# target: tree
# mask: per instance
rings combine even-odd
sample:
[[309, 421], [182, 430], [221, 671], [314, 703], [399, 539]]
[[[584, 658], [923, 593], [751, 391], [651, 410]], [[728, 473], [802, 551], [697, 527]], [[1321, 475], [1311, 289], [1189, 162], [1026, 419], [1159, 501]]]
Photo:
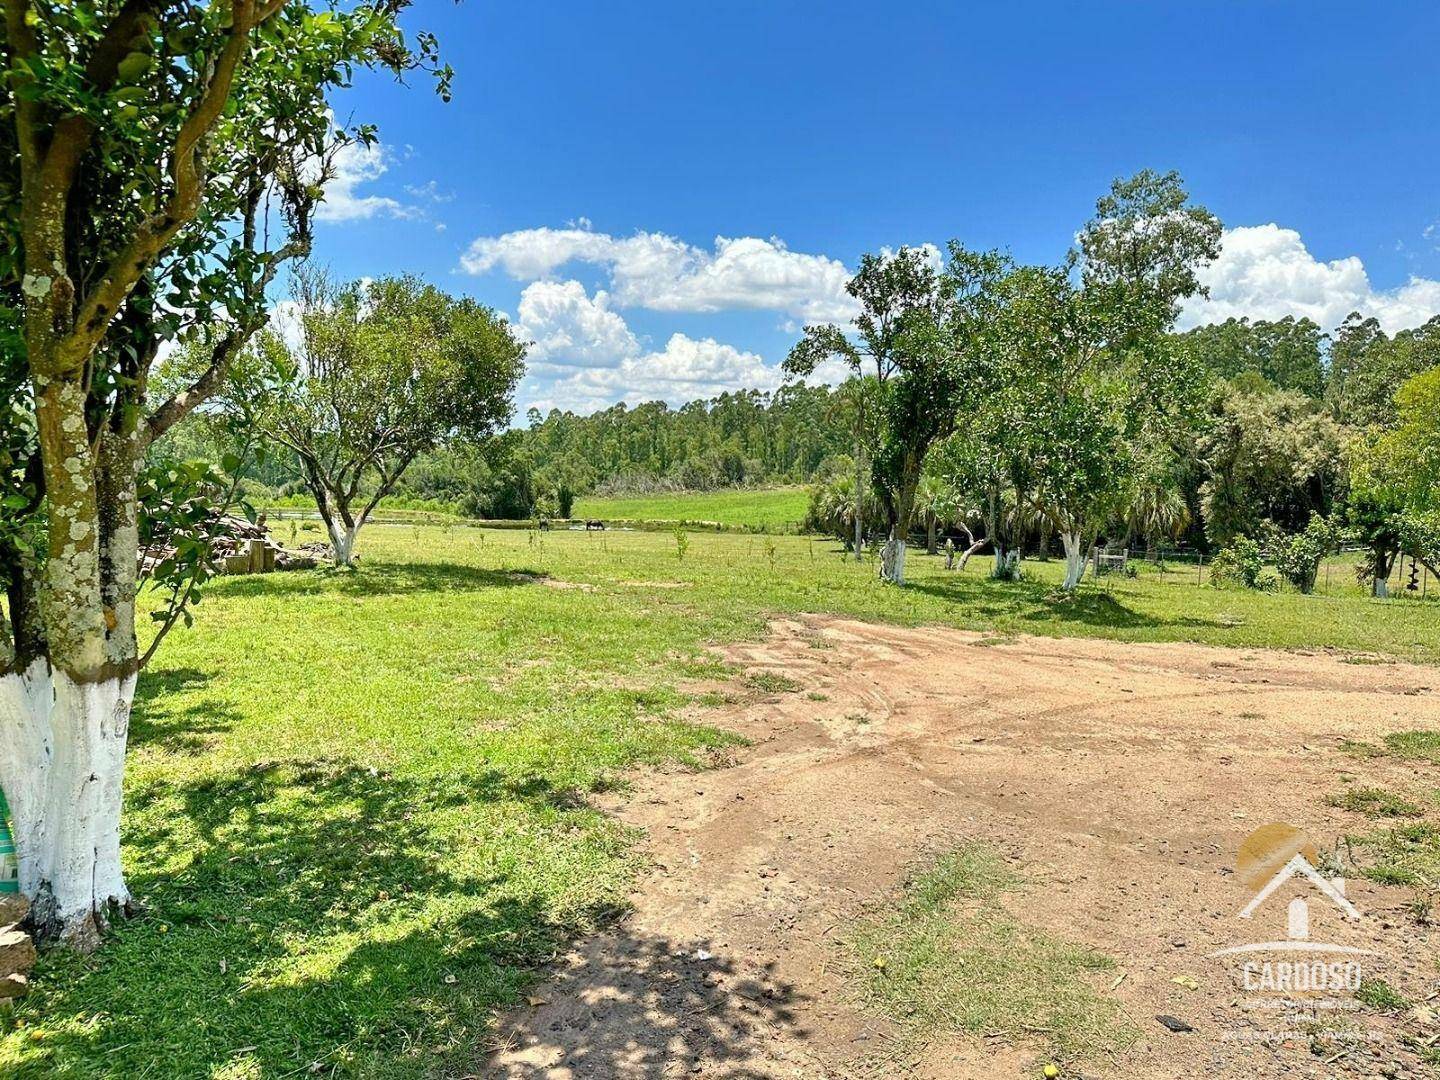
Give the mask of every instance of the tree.
[[1081, 233], [1078, 248], [1061, 267], [1022, 267], [1007, 277], [997, 332], [1001, 350], [1020, 371], [1007, 381], [1019, 391], [1012, 399], [1006, 439], [1027, 458], [1035, 503], [1058, 531], [1067, 557], [1062, 589], [1073, 590], [1084, 576], [1088, 541], [1105, 521], [1116, 515], [1134, 471], [1136, 447], [1153, 440], [1154, 431], [1194, 409], [1203, 386], [1202, 370], [1169, 336], [1183, 298], [1202, 291], [1195, 270], [1219, 253], [1220, 222], [1209, 212], [1191, 204], [1177, 174], [1146, 171], [1114, 183]]
[[1310, 319], [1287, 317], [1277, 321], [1229, 319], [1223, 323], [1197, 327], [1182, 336], [1182, 345], [1195, 351], [1196, 359], [1220, 378], [1230, 379], [1247, 374], [1257, 375], [1275, 389], [1296, 391], [1312, 398], [1320, 398], [1326, 389], [1321, 328]]
[[[128, 720], [140, 660], [135, 625], [138, 579], [138, 471], [145, 448], [214, 392], [236, 352], [263, 319], [264, 290], [280, 263], [308, 249], [310, 212], [323, 191], [326, 151], [335, 145], [325, 94], [345, 84], [355, 65], [432, 69], [448, 87], [449, 70], [434, 68], [434, 40], [423, 34], [412, 51], [396, 24], [405, 0], [343, 8], [277, 0], [235, 0], [203, 6], [108, 0], [38, 6], [31, 0], [5, 0], [4, 78], [0, 82], [0, 204], [6, 243], [0, 269], [0, 382], [8, 392], [0, 444], [7, 448], [4, 538], [0, 553], [8, 600], [0, 643], [0, 775], [16, 826], [22, 890], [34, 900], [31, 919], [40, 933], [89, 945], [114, 909], [130, 903], [119, 861], [121, 786]], [[195, 383], [159, 404], [149, 398], [146, 380], [162, 340], [180, 330], [186, 316], [220, 327], [210, 365]], [[268, 249], [268, 207], [277, 207], [279, 247]]]
[[890, 532], [881, 557], [881, 577], [895, 584], [904, 584], [906, 544], [913, 522], [915, 492], [929, 448], [953, 431], [959, 415], [979, 400], [989, 368], [984, 344], [996, 287], [1009, 263], [997, 253], [971, 253], [952, 241], [947, 266], [939, 272], [929, 251], [905, 247], [891, 255], [866, 255], [847, 288], [862, 309], [853, 321], [853, 339], [836, 326], [809, 326], [784, 365], [789, 376], [807, 376], [826, 359], [839, 358], [858, 375], [873, 367], [875, 380], [873, 479], [883, 496]]
[[1369, 550], [1364, 571], [1371, 583], [1373, 596], [1388, 596], [1388, 576], [1401, 553], [1412, 555], [1434, 569], [1440, 552], [1440, 365], [1406, 380], [1394, 394], [1395, 425], [1383, 433], [1372, 432], [1355, 441], [1350, 448], [1351, 486], [1345, 512], [1347, 523]]
[[339, 284], [313, 268], [296, 275], [297, 341], [292, 345], [273, 329], [260, 335], [260, 353], [283, 374], [276, 400], [259, 422], [269, 437], [295, 453], [328, 532], [337, 566], [352, 566], [356, 538], [379, 502], [390, 493], [416, 457], [453, 439], [482, 441], [507, 422], [513, 410], [512, 394], [523, 371], [524, 346], [515, 339], [507, 322], [470, 298], [454, 299], [414, 277], [383, 278], [368, 283]]
[[1393, 425], [1396, 414], [1396, 393], [1408, 379], [1440, 364], [1440, 315], [1420, 327], [1387, 337], [1374, 318], [1364, 319], [1353, 313], [1335, 332], [1330, 352], [1331, 370], [1328, 398], [1336, 419], [1350, 427], [1377, 430]]
[[1221, 384], [1211, 402], [1209, 423], [1197, 446], [1205, 476], [1199, 492], [1206, 539], [1213, 548], [1228, 546], [1238, 535], [1257, 535], [1262, 521], [1271, 520], [1288, 532], [1302, 529], [1313, 514], [1328, 516], [1344, 493], [1346, 432], [1317, 401], [1292, 391], [1275, 391], [1262, 387], [1246, 388]]

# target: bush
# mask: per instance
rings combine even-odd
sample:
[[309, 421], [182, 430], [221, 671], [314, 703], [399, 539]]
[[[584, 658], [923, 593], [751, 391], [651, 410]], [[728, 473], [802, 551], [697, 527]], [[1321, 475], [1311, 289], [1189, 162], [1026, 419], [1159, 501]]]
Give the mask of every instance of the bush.
[[1308, 594], [1313, 591], [1319, 567], [1323, 559], [1339, 545], [1339, 531], [1330, 521], [1318, 514], [1313, 514], [1303, 532], [1291, 535], [1278, 534], [1273, 544], [1274, 562], [1280, 576], [1294, 586], [1302, 593]]
[[1233, 586], [1254, 589], [1265, 589], [1274, 577], [1265, 575], [1259, 546], [1257, 542], [1245, 536], [1237, 536], [1231, 544], [1218, 552], [1213, 561], [1211, 571], [1211, 584], [1217, 586]]

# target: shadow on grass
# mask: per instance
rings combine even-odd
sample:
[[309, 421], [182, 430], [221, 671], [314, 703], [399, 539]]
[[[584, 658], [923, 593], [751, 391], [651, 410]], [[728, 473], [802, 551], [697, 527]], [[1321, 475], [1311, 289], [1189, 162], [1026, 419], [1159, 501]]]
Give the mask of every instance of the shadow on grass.
[[242, 716], [234, 707], [208, 700], [181, 707], [172, 703], [175, 695], [205, 686], [211, 678], [211, 674], [192, 667], [147, 670], [138, 679], [128, 741], [131, 748], [153, 745], [170, 753], [195, 756], [213, 749], [217, 736], [229, 730]]
[[[290, 762], [227, 771], [178, 783], [162, 780], [138, 784], [130, 799], [126, 850], [142, 853], [130, 879], [142, 913], [118, 925], [98, 955], [84, 959], [59, 950], [42, 958], [32, 993], [9, 1022], [34, 1030], [15, 1076], [97, 1075], [178, 1077], [224, 1075], [243, 1058], [255, 1065], [235, 1075], [287, 1076], [323, 1062], [325, 1075], [431, 1076], [438, 1058], [477, 1059], [492, 1010], [513, 1000], [532, 972], [577, 927], [615, 914], [603, 889], [577, 903], [496, 840], [502, 828], [530, 834], [587, 811], [569, 812], [571, 796], [536, 776], [513, 777], [499, 770], [407, 780], [353, 764]], [[459, 842], [470, 844], [481, 858], [451, 859]], [[498, 804], [495, 815], [466, 814], [480, 803]]]
[[541, 571], [521, 569], [486, 569], [453, 562], [396, 563], [363, 561], [353, 572], [324, 569], [229, 577], [216, 580], [217, 593], [229, 597], [304, 596], [331, 593], [352, 596], [386, 596], [430, 592], [461, 592], [535, 585], [549, 575]]
[[1190, 616], [1164, 617], [1139, 611], [1125, 603], [1116, 593], [1082, 585], [1077, 593], [1066, 595], [1047, 583], [1025, 581], [1008, 583], [975, 576], [911, 583], [906, 587], [963, 607], [968, 611], [1000, 623], [1008, 620], [1022, 623], [1068, 625], [1077, 624], [1093, 628], [1134, 629], [1170, 627], [1223, 628], [1226, 624], [1221, 621]]

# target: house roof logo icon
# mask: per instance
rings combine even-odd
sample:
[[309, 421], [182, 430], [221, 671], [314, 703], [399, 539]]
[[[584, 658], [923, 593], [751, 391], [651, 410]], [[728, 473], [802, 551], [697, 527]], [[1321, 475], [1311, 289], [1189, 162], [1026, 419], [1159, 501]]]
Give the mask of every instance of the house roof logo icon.
[[[1256, 829], [1242, 846], [1237, 866], [1242, 878], [1256, 890], [1238, 916], [1249, 921], [1282, 888], [1296, 881], [1310, 885], [1313, 891], [1340, 911], [1347, 921], [1358, 921], [1362, 914], [1346, 894], [1344, 877], [1330, 877], [1317, 868], [1318, 856], [1303, 833], [1291, 826], [1277, 823]], [[1305, 896], [1294, 896], [1287, 907], [1287, 933], [1284, 939], [1237, 945], [1214, 952], [1212, 956], [1257, 952], [1334, 953], [1352, 955], [1375, 955], [1373, 951], [1335, 943], [1318, 942], [1310, 940], [1310, 902]]]

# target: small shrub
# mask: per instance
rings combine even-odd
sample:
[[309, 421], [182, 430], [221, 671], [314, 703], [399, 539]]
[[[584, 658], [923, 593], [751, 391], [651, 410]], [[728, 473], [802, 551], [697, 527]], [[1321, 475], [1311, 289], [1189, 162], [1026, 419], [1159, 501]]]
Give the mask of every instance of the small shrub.
[[1309, 523], [1299, 534], [1287, 535], [1276, 531], [1272, 546], [1276, 568], [1282, 578], [1304, 594], [1312, 593], [1322, 559], [1337, 547], [1339, 540], [1338, 529], [1320, 514], [1312, 514]]
[[1231, 545], [1219, 551], [1212, 562], [1210, 584], [1217, 586], [1226, 586], [1262, 589], [1265, 581], [1263, 563], [1258, 543], [1249, 537], [1241, 536], [1235, 538]]
[[683, 561], [688, 550], [689, 544], [689, 538], [683, 524], [677, 524], [673, 531], [676, 547], [676, 557], [678, 561]]

